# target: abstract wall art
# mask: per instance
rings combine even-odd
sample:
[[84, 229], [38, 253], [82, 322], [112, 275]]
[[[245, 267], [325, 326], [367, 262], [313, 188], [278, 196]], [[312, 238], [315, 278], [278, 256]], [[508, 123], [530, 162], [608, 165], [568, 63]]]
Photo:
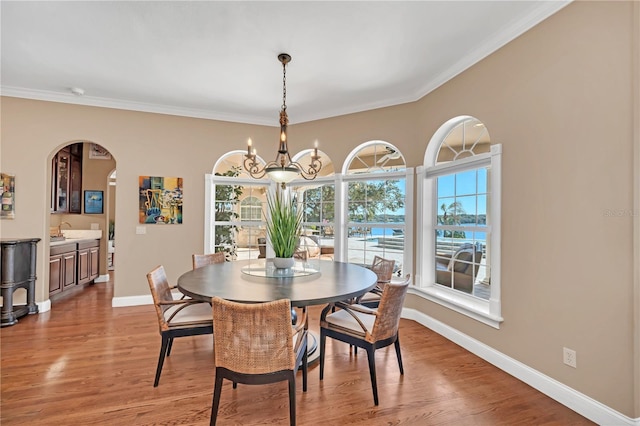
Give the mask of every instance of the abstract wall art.
[[178, 177], [165, 177], [139, 176], [139, 222], [147, 224], [182, 224], [183, 179]]

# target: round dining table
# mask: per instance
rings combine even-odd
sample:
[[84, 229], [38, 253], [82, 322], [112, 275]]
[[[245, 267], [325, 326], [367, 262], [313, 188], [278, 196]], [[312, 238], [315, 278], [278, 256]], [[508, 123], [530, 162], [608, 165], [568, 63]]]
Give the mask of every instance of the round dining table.
[[311, 305], [318, 305], [350, 299], [365, 294], [376, 286], [377, 276], [373, 271], [358, 265], [336, 261], [313, 259], [305, 262], [296, 261], [292, 274], [280, 273], [270, 266], [270, 259], [258, 259], [227, 262], [209, 265], [186, 272], [178, 278], [177, 287], [181, 292], [194, 299], [209, 301], [214, 295], [230, 301], [249, 303], [265, 302], [281, 299], [289, 299], [293, 307], [305, 307]]
[[[311, 305], [321, 305], [350, 299], [360, 296], [373, 289], [377, 282], [377, 275], [372, 271], [362, 266], [348, 263], [327, 260], [313, 259], [306, 261], [297, 261], [294, 267], [289, 270], [276, 270], [270, 259], [258, 259], [227, 262], [208, 265], [186, 272], [178, 278], [177, 287], [183, 294], [198, 300], [209, 301], [215, 296], [228, 300], [244, 303], [257, 303], [289, 298], [292, 306], [292, 318], [294, 325], [298, 319], [293, 307], [304, 308]], [[305, 311], [304, 317], [305, 327], [308, 331], [308, 363], [313, 363], [318, 360], [317, 337], [314, 333], [308, 330], [308, 316]]]

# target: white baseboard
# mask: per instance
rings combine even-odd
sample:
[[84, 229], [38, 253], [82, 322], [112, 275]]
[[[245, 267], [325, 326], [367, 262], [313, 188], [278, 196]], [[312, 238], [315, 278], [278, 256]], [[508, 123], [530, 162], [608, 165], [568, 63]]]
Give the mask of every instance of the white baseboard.
[[[117, 297], [112, 298], [112, 307], [125, 307], [130, 306], [149, 305], [153, 304], [153, 299], [151, 295], [137, 295], [139, 296]], [[172, 292], [173, 296], [176, 300], [181, 298], [184, 294], [177, 292]]]
[[151, 295], [138, 295], [140, 296], [118, 297], [114, 297], [112, 300], [112, 307], [124, 307], [131, 306], [146, 305], [153, 304], [153, 300]]
[[633, 426], [640, 426], [640, 418], [632, 419], [593, 399], [524, 364], [465, 334], [417, 310], [404, 308], [402, 314], [403, 318], [413, 320], [459, 345], [481, 358], [536, 389], [551, 398], [590, 420], [600, 425]]
[[103, 274], [105, 275], [100, 275], [96, 278], [94, 279], [94, 283], [102, 282], [106, 282], [109, 281], [109, 274]]
[[49, 311], [51, 308], [51, 303], [50, 299], [48, 299], [42, 302], [36, 302], [36, 303], [38, 307], [38, 311], [39, 313], [43, 313]]

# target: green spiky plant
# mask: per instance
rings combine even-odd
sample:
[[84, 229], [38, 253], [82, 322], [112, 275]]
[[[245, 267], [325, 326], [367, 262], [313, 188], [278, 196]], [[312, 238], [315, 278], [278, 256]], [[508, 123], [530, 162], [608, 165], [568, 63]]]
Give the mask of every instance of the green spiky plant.
[[299, 242], [301, 230], [302, 216], [302, 210], [297, 208], [296, 204], [286, 199], [280, 190], [276, 190], [273, 196], [271, 192], [267, 197], [267, 206], [269, 211], [267, 217], [267, 224], [266, 228], [269, 239], [275, 253], [275, 257], [284, 258], [288, 258], [293, 257]]

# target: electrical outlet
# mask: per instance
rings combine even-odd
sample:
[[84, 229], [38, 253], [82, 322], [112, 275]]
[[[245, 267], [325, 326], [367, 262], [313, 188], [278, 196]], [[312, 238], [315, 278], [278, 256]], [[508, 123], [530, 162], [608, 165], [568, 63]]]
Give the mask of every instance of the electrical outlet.
[[146, 234], [146, 227], [144, 226], [136, 226], [136, 234], [140, 235], [142, 234]]
[[101, 229], [99, 227], [99, 223], [91, 223], [90, 225], [90, 229], [93, 230], [97, 230]]
[[567, 365], [574, 368], [577, 368], [577, 358], [576, 351], [573, 350], [565, 347], [563, 349], [563, 362]]

